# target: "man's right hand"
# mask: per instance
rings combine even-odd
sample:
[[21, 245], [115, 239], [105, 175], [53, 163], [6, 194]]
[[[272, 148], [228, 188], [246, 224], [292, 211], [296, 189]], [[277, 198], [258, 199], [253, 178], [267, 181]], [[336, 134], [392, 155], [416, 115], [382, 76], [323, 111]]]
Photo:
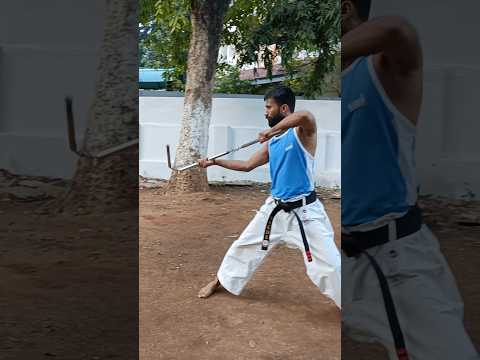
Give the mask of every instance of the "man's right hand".
[[203, 168], [206, 168], [212, 165], [215, 165], [215, 161], [214, 160], [210, 160], [207, 158], [203, 158], [205, 159], [199, 159], [198, 162], [199, 166]]

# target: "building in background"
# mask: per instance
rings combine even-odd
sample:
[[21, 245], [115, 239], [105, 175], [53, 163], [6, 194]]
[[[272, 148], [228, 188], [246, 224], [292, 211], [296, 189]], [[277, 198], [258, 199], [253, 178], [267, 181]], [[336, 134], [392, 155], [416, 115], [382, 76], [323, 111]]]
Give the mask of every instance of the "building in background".
[[139, 68], [139, 89], [150, 90], [165, 90], [167, 84], [165, 76], [166, 69], [159, 69], [143, 68]]
[[[252, 85], [261, 85], [273, 83], [279, 83], [287, 79], [285, 70], [281, 63], [281, 55], [276, 56], [273, 66], [271, 79], [267, 74], [267, 70], [261, 58], [261, 52], [258, 58], [258, 63], [243, 65], [240, 70], [240, 80], [246, 80], [250, 81]], [[237, 66], [238, 62], [238, 57], [234, 45], [229, 45], [227, 46], [222, 46], [219, 50], [219, 54], [218, 63], [222, 63], [234, 66]], [[275, 51], [275, 45], [270, 46], [270, 50]], [[301, 55], [298, 59], [302, 59]]]

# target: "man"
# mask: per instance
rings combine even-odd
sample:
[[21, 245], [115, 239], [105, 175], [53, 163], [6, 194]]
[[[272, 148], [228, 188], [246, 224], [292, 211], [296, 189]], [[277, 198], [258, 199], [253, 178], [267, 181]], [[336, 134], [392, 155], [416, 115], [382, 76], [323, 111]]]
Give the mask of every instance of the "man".
[[221, 286], [234, 295], [239, 295], [257, 268], [266, 256], [277, 244], [284, 243], [299, 248], [304, 254], [307, 275], [319, 287], [321, 292], [332, 299], [340, 307], [341, 292], [340, 255], [335, 245], [332, 227], [323, 206], [317, 198], [314, 189], [314, 157], [317, 144], [316, 121], [310, 112], [295, 112], [295, 97], [290, 87], [280, 86], [265, 94], [265, 116], [271, 128], [260, 133], [258, 138], [263, 145], [248, 161], [199, 159], [199, 165], [205, 168], [214, 165], [237, 171], [250, 171], [269, 162], [271, 181], [271, 195], [242, 234], [229, 248], [214, 280], [200, 290], [199, 297], [206, 298], [211, 295]]
[[463, 304], [452, 275], [434, 236], [423, 223], [417, 201], [414, 152], [416, 128], [422, 101], [423, 58], [420, 43], [414, 28], [399, 17], [390, 16], [368, 20], [371, 0], [341, 0], [342, 26], [342, 247], [345, 257], [341, 260], [344, 276], [342, 316], [346, 330], [360, 340], [381, 342], [388, 351], [390, 359], [436, 360], [467, 359], [479, 358], [463, 326]]

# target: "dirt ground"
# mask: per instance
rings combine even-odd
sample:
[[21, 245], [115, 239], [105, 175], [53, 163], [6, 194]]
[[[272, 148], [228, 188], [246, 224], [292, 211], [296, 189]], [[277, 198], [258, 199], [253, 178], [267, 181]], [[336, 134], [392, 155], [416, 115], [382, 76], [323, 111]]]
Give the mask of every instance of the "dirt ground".
[[[197, 360], [253, 360], [340, 359], [340, 341], [343, 359], [368, 360], [385, 359], [384, 353], [376, 347], [355, 343], [345, 338], [340, 340], [340, 315], [333, 304], [321, 295], [305, 274], [301, 252], [280, 247], [268, 258], [240, 298], [222, 292], [205, 301], [195, 297], [199, 288], [212, 278], [227, 248], [243, 229], [267, 195], [267, 189], [255, 187], [215, 187], [210, 194], [172, 196], [144, 186], [140, 193], [140, 249], [138, 241], [138, 209], [122, 209], [106, 214], [87, 213], [76, 216], [43, 212], [41, 207], [64, 191], [65, 183], [48, 180], [48, 188], [5, 176], [0, 181], [0, 326], [0, 359], [58, 359], [67, 360], [136, 359], [139, 334], [142, 360]], [[450, 264], [465, 302], [465, 325], [475, 344], [480, 344], [480, 271], [480, 202], [422, 199], [425, 219], [439, 238], [442, 249]], [[329, 191], [321, 194], [338, 236], [340, 200], [330, 198]], [[140, 255], [140, 335], [137, 330], [138, 320], [138, 251]]]
[[[177, 195], [165, 194], [162, 188], [156, 189], [145, 187], [140, 193], [140, 350], [142, 360], [164, 359], [187, 360], [295, 360], [300, 359], [319, 360], [326, 359], [365, 360], [386, 359], [386, 354], [380, 346], [357, 343], [340, 334], [340, 315], [331, 301], [322, 296], [306, 276], [300, 252], [283, 247], [276, 249], [260, 268], [239, 298], [223, 291], [206, 300], [198, 299], [196, 295], [200, 287], [213, 278], [226, 250], [248, 223], [267, 196], [268, 188], [227, 186], [213, 188], [210, 194]], [[465, 325], [475, 344], [480, 342], [480, 313], [474, 305], [480, 300], [478, 249], [480, 245], [480, 202], [423, 199], [421, 203], [426, 221], [437, 235], [445, 255], [450, 263], [465, 302]], [[335, 228], [337, 245], [339, 240], [340, 199], [332, 199], [332, 191], [321, 191], [320, 196]]]
[[36, 213], [44, 201], [26, 202], [7, 201], [3, 198], [0, 202], [1, 231], [0, 239], [0, 360], [45, 359], [84, 360], [123, 359], [128, 360], [137, 358], [138, 325], [138, 245], [137, 210], [119, 212], [106, 215], [90, 214], [79, 216], [40, 214]]
[[[276, 249], [264, 262], [240, 297], [235, 297], [224, 290], [208, 299], [197, 299], [198, 289], [212, 279], [228, 247], [238, 236], [254, 215], [267, 196], [266, 188], [229, 186], [213, 188], [210, 194], [171, 195], [163, 193], [162, 189], [140, 191], [140, 348], [142, 360], [166, 359], [185, 360], [294, 360], [298, 359], [321, 360], [340, 359], [340, 314], [333, 302], [323, 296], [306, 275], [301, 252], [284, 247]], [[326, 209], [338, 235], [340, 201], [329, 198], [329, 192], [323, 192]]]

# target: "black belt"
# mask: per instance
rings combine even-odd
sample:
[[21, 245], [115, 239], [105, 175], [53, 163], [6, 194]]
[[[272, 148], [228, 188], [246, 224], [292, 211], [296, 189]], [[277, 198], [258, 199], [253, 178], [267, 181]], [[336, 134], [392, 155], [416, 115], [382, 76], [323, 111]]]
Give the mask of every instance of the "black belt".
[[[349, 233], [349, 234], [342, 233], [342, 249], [347, 256], [351, 257], [359, 255], [368, 249], [377, 246], [387, 243], [389, 240], [389, 226], [388, 224], [378, 228], [363, 232], [358, 231]], [[422, 225], [421, 209], [415, 204], [404, 216], [394, 220], [395, 228], [396, 228], [395, 235], [396, 239], [402, 238], [419, 231]]]
[[312, 191], [308, 196], [303, 199], [292, 202], [283, 202], [279, 200], [275, 200], [276, 204], [277, 204], [270, 214], [265, 228], [263, 241], [262, 242], [262, 250], [267, 250], [268, 248], [269, 242], [273, 221], [278, 212], [282, 210], [286, 212], [293, 212], [296, 218], [299, 225], [303, 243], [308, 262], [312, 262], [312, 257], [307, 239], [302, 222], [300, 218], [297, 213], [293, 210], [312, 203], [317, 200], [317, 196], [315, 191]]
[[[380, 266], [376, 261], [366, 250], [376, 246], [384, 244], [390, 241], [390, 232], [388, 224], [379, 228], [364, 232], [352, 232], [348, 234], [342, 234], [342, 249], [348, 257], [358, 256], [362, 253], [366, 255], [374, 269], [378, 278], [390, 327], [396, 348], [397, 354], [399, 360], [408, 360], [409, 358], [406, 348], [403, 334], [396, 311], [394, 302], [388, 284], [388, 282]], [[395, 240], [400, 239], [419, 231], [422, 225], [422, 220], [421, 211], [416, 204], [405, 215], [400, 218], [393, 220], [395, 227]]]

